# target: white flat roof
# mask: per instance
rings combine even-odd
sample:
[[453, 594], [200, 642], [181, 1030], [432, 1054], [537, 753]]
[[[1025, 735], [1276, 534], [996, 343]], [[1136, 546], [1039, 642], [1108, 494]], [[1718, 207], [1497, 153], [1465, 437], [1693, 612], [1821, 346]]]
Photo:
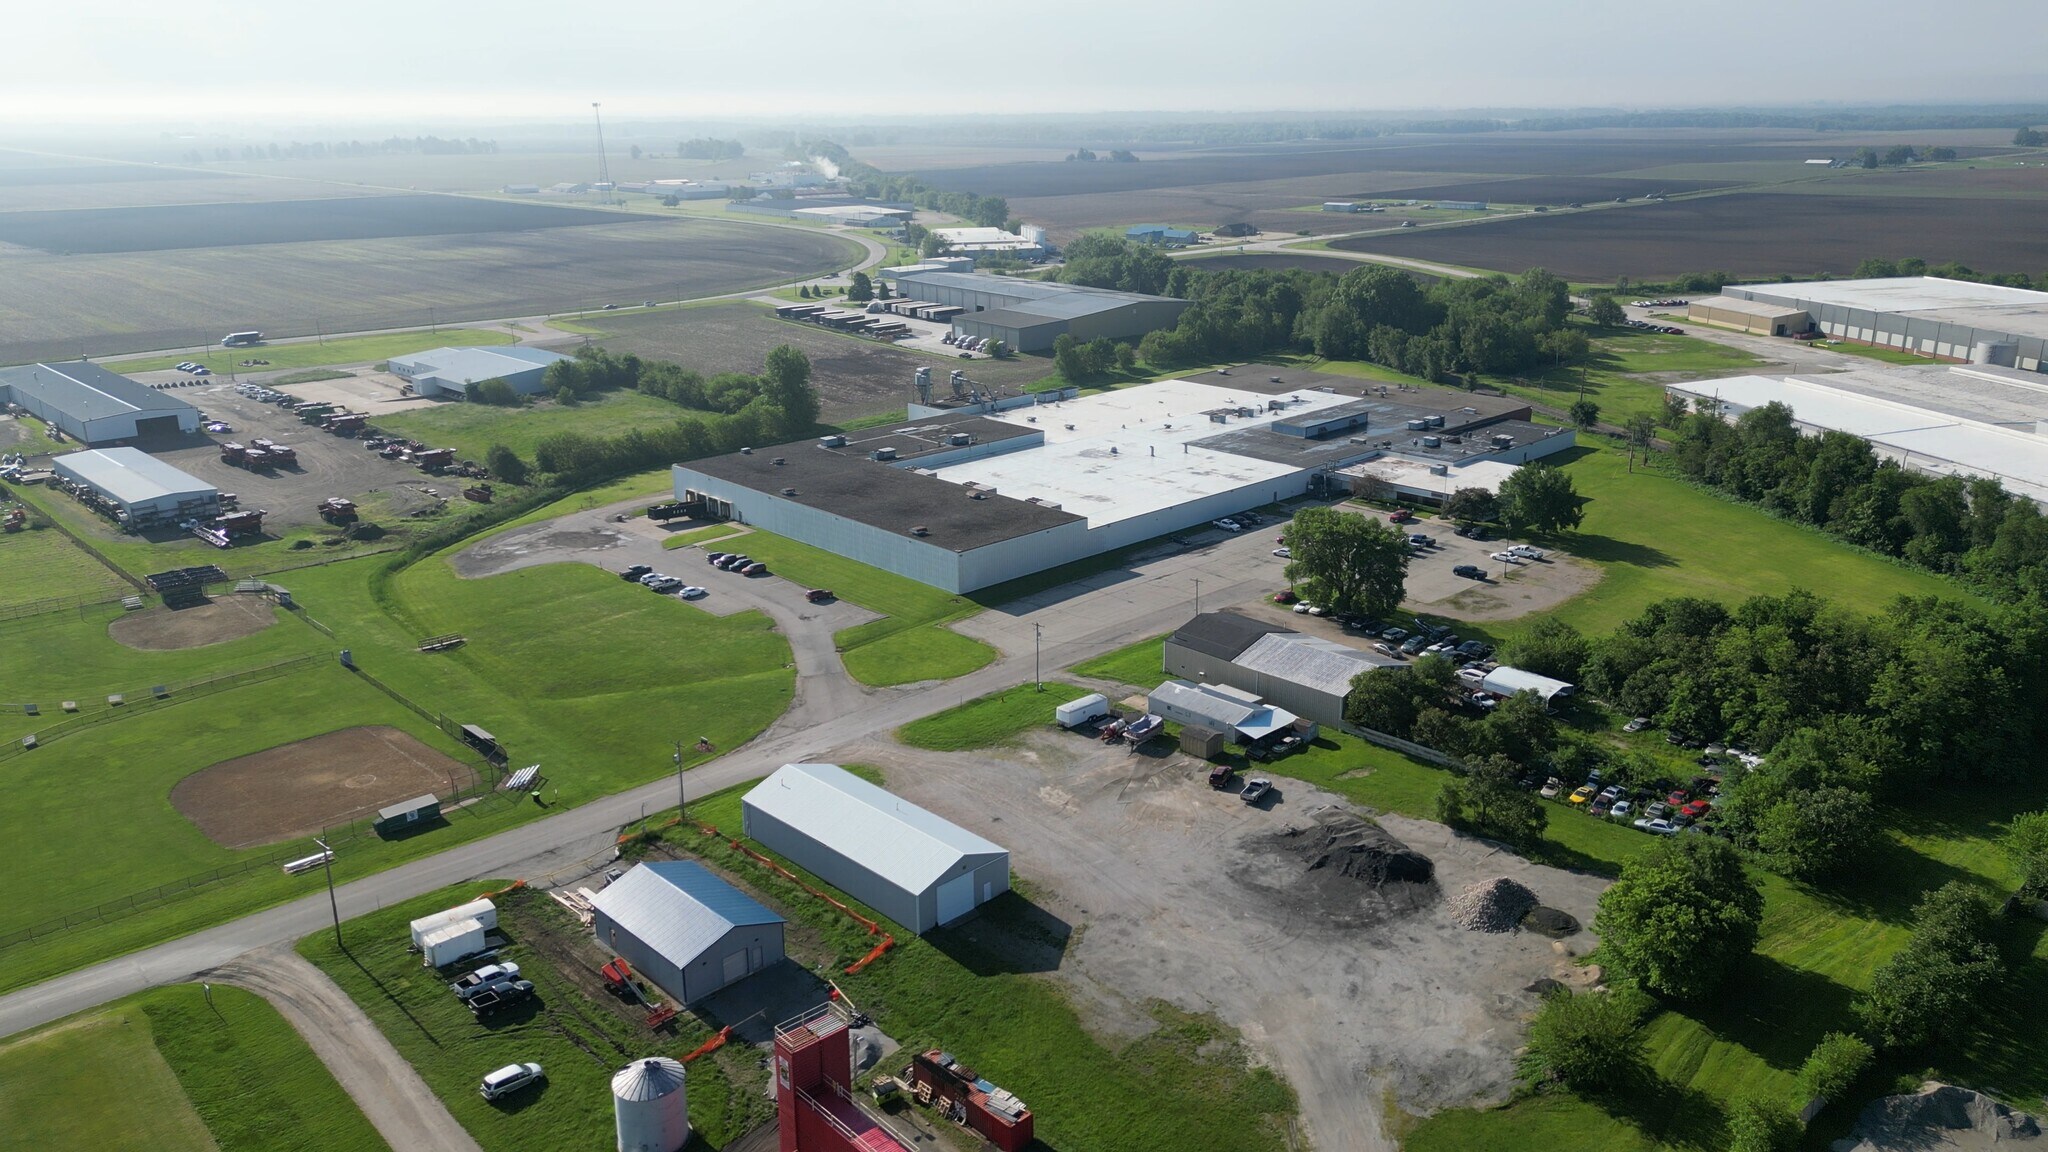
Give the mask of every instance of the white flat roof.
[[1501, 483], [1518, 471], [1518, 465], [1486, 460], [1450, 467], [1440, 475], [1431, 470], [1442, 462], [1387, 455], [1338, 470], [1339, 475], [1376, 479], [1412, 490], [1446, 496], [1460, 488], [1481, 488], [1496, 494]]
[[1717, 398], [1742, 410], [1777, 402], [1786, 404], [1800, 423], [1850, 433], [1897, 452], [1911, 454], [1908, 463], [1920, 471], [1998, 477], [2011, 492], [2048, 502], [2048, 436], [1961, 417], [1926, 407], [1853, 391], [1830, 382], [1836, 377], [1788, 377], [1740, 376], [1677, 386], [1683, 391]]
[[1932, 277], [1897, 277], [1872, 279], [1784, 283], [1740, 286], [1742, 290], [1779, 299], [1794, 299], [1818, 304], [1902, 315], [2020, 335], [2048, 338], [2048, 293], [2015, 288]]
[[[1307, 390], [1281, 397], [1175, 379], [1049, 404], [1011, 410], [988, 417], [1043, 432], [1045, 445], [940, 467], [932, 473], [953, 483], [979, 482], [1015, 499], [1037, 497], [1087, 519], [1092, 529], [1299, 472], [1301, 465], [1278, 463], [1191, 445], [1219, 433], [1271, 425], [1279, 420], [1356, 401], [1357, 397]], [[1204, 414], [1207, 410], [1252, 407], [1259, 415], [1216, 424]], [[1291, 401], [1283, 412], [1264, 411], [1270, 398]]]

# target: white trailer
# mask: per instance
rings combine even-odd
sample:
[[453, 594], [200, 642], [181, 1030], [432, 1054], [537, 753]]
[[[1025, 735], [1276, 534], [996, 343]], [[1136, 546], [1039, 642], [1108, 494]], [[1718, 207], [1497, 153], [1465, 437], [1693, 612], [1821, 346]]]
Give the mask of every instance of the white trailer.
[[1059, 705], [1056, 709], [1056, 722], [1062, 727], [1071, 729], [1110, 714], [1108, 699], [1102, 693], [1094, 693]]
[[497, 910], [490, 900], [481, 898], [462, 905], [426, 916], [410, 922], [410, 935], [414, 948], [425, 948], [425, 936], [438, 929], [454, 922], [473, 919], [479, 921], [485, 929], [494, 929], [497, 925]]
[[429, 932], [423, 939], [421, 948], [424, 966], [431, 968], [442, 967], [485, 950], [486, 929], [482, 922], [473, 918], [451, 922]]

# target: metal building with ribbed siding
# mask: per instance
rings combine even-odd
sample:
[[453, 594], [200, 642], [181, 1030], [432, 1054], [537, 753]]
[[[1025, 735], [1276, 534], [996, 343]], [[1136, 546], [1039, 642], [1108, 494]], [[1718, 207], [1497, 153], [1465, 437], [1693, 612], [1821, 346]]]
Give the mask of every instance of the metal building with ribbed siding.
[[694, 861], [658, 861], [640, 864], [598, 893], [592, 902], [596, 940], [683, 1004], [691, 1004], [784, 959], [784, 919]]

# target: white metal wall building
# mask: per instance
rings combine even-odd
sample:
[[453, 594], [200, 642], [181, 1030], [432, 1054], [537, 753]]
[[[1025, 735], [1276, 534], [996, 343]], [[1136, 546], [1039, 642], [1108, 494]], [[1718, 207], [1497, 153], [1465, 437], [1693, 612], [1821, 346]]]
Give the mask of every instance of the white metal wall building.
[[220, 514], [219, 491], [212, 485], [130, 446], [79, 452], [53, 458], [52, 468], [59, 480], [88, 489], [117, 508], [118, 518], [128, 526], [139, 528], [186, 519], [211, 517]]
[[1035, 352], [1050, 350], [1058, 336], [1066, 333], [1083, 342], [1096, 338], [1135, 339], [1152, 331], [1173, 326], [1191, 303], [1186, 300], [1043, 281], [910, 266], [885, 269], [883, 274], [906, 298], [965, 308], [966, 314], [953, 319], [954, 331], [972, 336], [1001, 339], [1014, 351]]
[[147, 387], [96, 364], [82, 361], [55, 365], [40, 363], [0, 369], [0, 402], [11, 402], [86, 445], [110, 444], [149, 436], [199, 432], [201, 414], [193, 405], [172, 394]]
[[390, 372], [411, 383], [420, 397], [464, 396], [467, 384], [500, 378], [522, 395], [542, 392], [547, 366], [571, 357], [556, 352], [520, 346], [491, 347], [445, 347], [409, 355], [392, 357], [389, 361]]
[[1932, 277], [1891, 278], [1756, 285], [1726, 285], [1724, 297], [1776, 305], [1809, 313], [1817, 330], [1836, 338], [1915, 352], [1932, 357], [2048, 372], [2048, 293]]
[[680, 1003], [691, 1004], [784, 959], [784, 919], [694, 861], [659, 861], [640, 864], [599, 892], [592, 902], [597, 943], [623, 959]]
[[1322, 725], [1341, 725], [1353, 679], [1362, 672], [1383, 667], [1407, 667], [1402, 661], [1229, 612], [1213, 612], [1198, 616], [1167, 637], [1163, 645], [1164, 672], [1198, 682], [1229, 685]]
[[742, 806], [744, 834], [917, 934], [954, 921], [1009, 889], [1009, 851], [832, 764], [789, 764], [782, 767], [744, 796]]

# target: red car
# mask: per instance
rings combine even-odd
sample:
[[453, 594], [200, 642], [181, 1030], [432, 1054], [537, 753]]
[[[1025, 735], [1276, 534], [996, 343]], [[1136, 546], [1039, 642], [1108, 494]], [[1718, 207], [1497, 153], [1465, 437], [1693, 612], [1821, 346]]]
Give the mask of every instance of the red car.
[[823, 589], [814, 589], [806, 592], [806, 599], [812, 603], [823, 603], [835, 599], [835, 595], [832, 591]]
[[1681, 810], [1684, 815], [1690, 819], [1696, 821], [1704, 817], [1712, 809], [1712, 804], [1704, 798], [1685, 804]]
[[1291, 590], [1283, 590], [1275, 593], [1272, 599], [1274, 603], [1283, 605], [1295, 603], [1298, 598]]
[[1690, 798], [1688, 792], [1683, 789], [1675, 789], [1667, 795], [1666, 800], [1672, 807], [1677, 808], [1684, 806]]

